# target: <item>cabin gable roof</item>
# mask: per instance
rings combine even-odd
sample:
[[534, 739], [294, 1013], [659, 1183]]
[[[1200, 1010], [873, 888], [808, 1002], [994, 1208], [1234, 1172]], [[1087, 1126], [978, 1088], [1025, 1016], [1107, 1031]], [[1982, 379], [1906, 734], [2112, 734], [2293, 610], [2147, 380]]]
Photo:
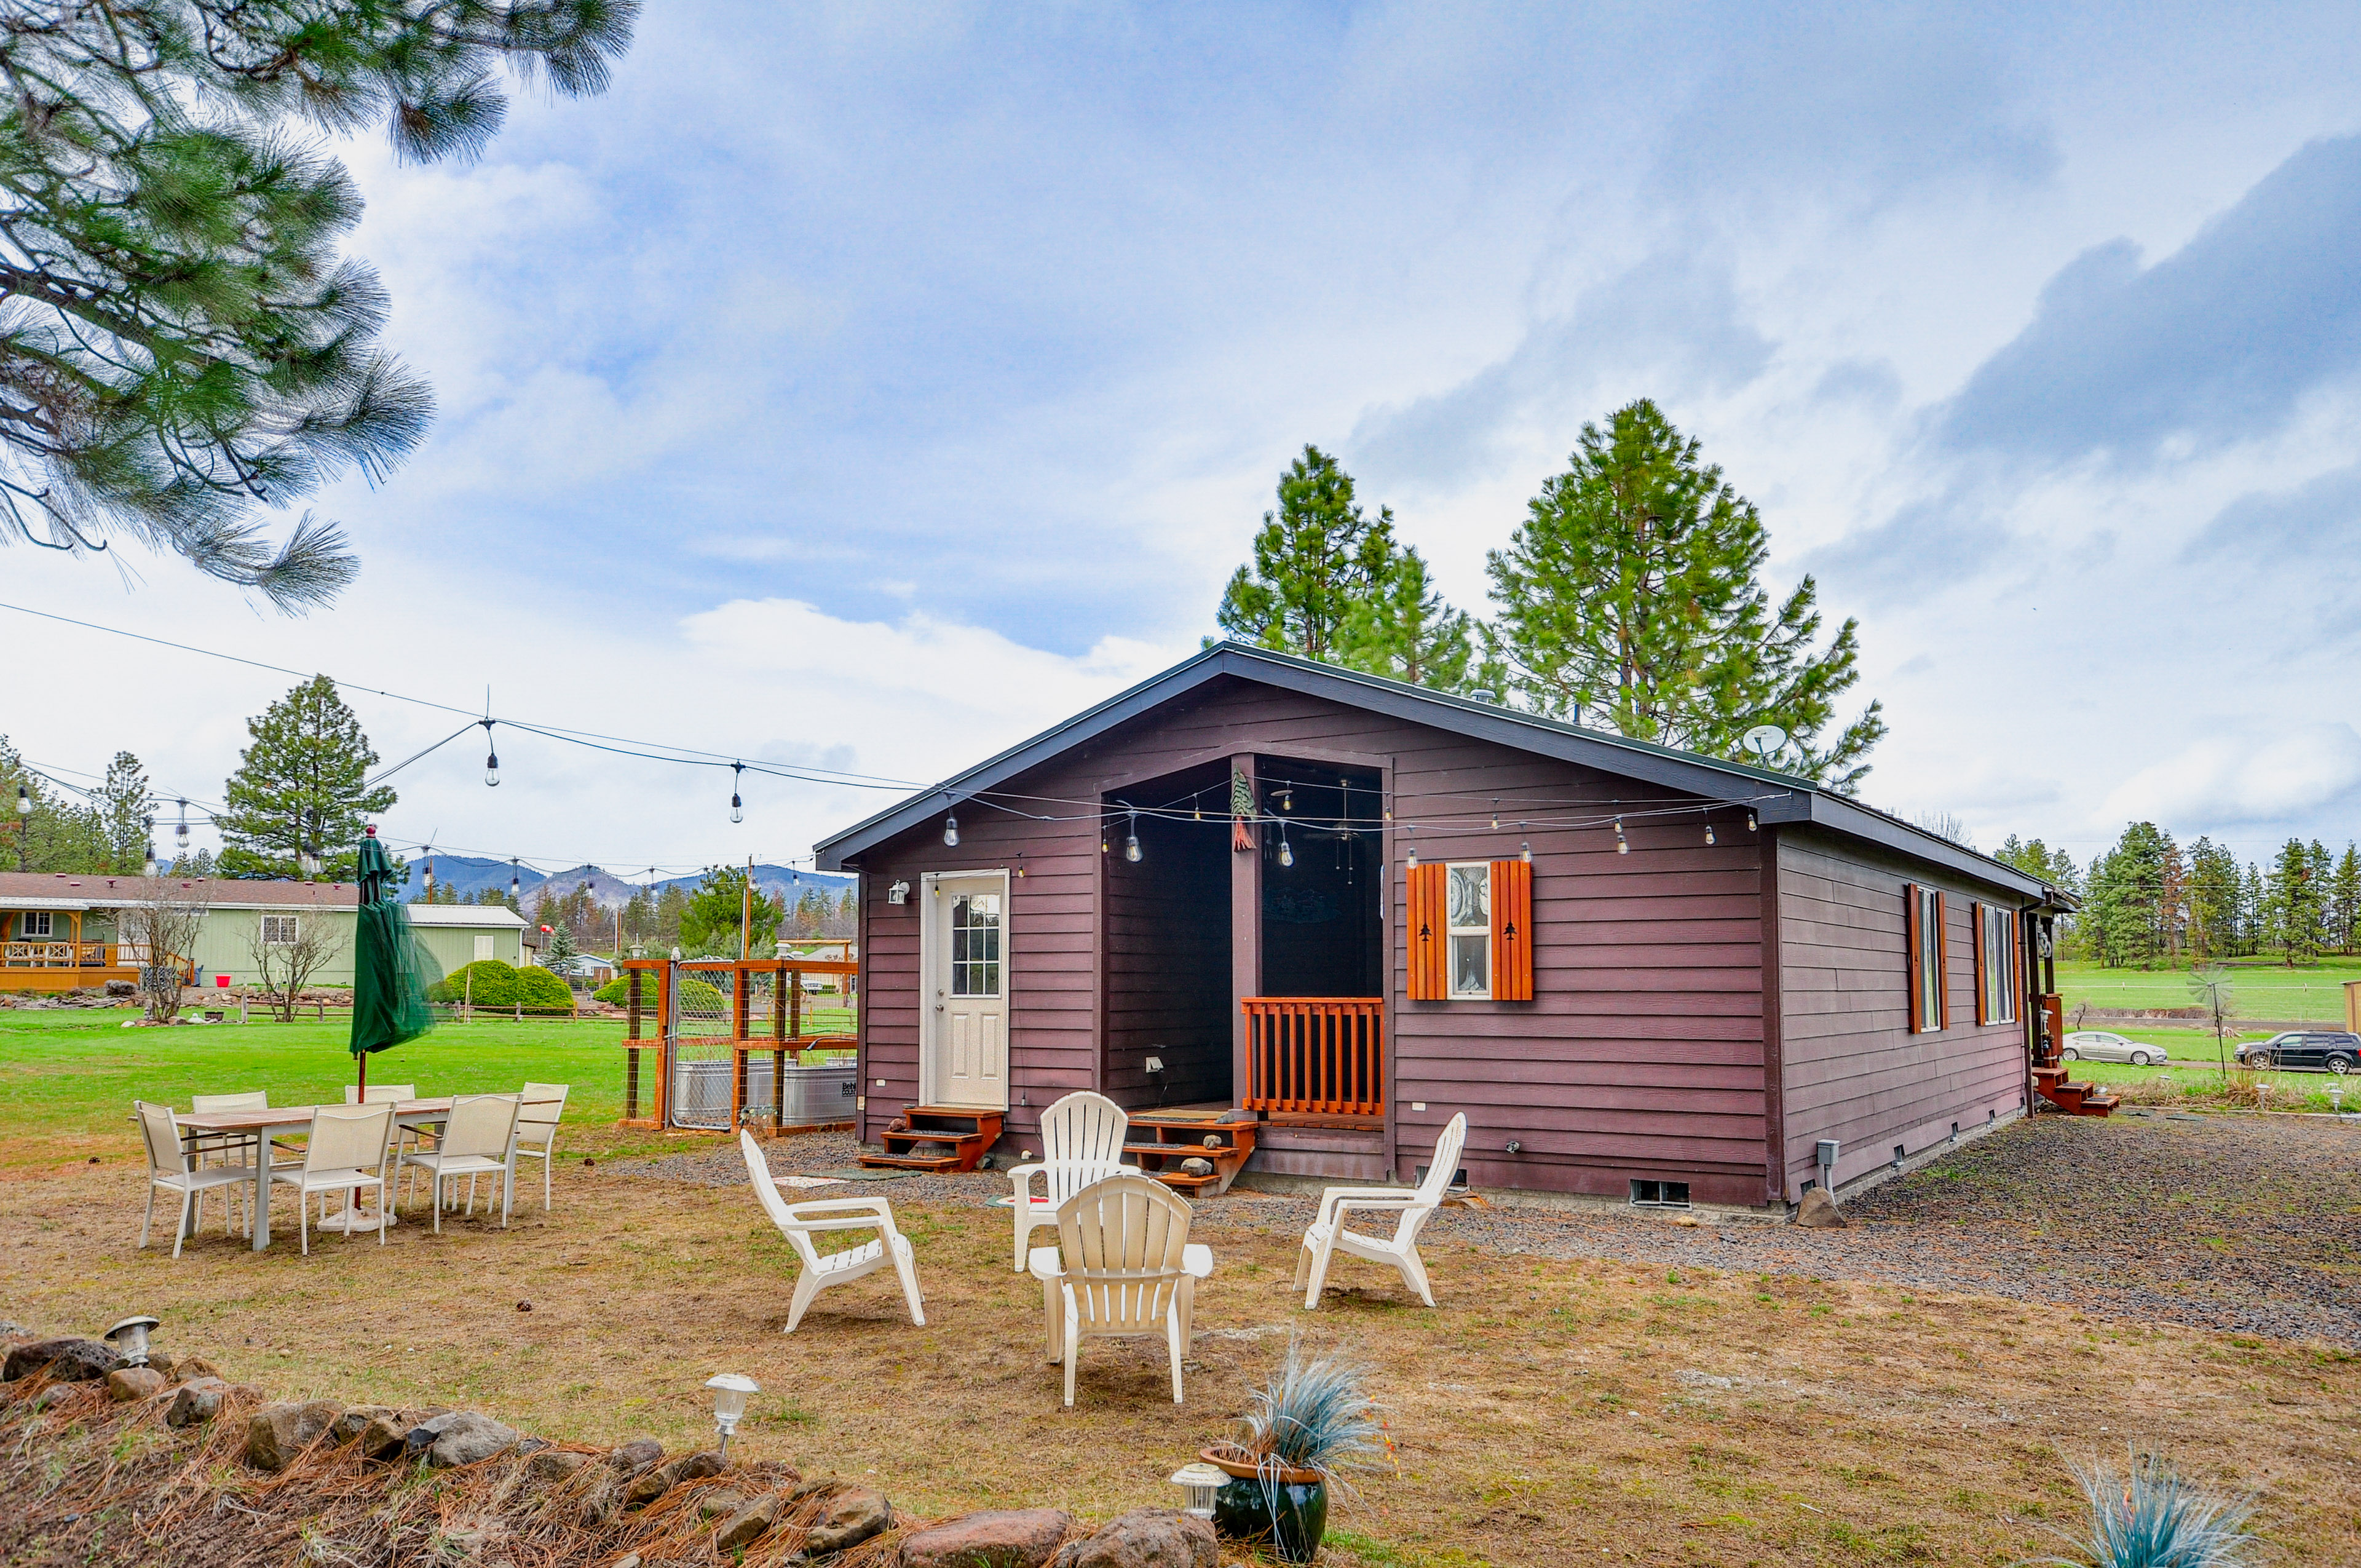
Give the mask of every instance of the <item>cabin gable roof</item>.
[[2037, 902], [2070, 906], [2056, 889], [2019, 870], [1793, 775], [1620, 736], [1492, 704], [1235, 642], [1222, 642], [983, 762], [924, 790], [816, 845], [816, 870], [837, 872], [860, 854], [950, 809], [1224, 675], [1276, 687], [1752, 809], [1765, 825], [1809, 823], [1927, 861]]

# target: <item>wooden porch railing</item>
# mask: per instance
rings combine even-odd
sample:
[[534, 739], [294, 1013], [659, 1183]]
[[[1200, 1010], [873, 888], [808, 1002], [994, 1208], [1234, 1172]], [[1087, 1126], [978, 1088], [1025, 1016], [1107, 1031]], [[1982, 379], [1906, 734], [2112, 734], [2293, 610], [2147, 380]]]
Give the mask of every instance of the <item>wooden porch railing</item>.
[[1249, 1081], [1243, 1106], [1251, 1110], [1377, 1116], [1385, 1111], [1383, 998], [1257, 997], [1241, 1000], [1247, 1028]]
[[115, 967], [117, 962], [114, 943], [63, 940], [23, 940], [0, 943], [0, 965], [14, 968], [94, 968]]

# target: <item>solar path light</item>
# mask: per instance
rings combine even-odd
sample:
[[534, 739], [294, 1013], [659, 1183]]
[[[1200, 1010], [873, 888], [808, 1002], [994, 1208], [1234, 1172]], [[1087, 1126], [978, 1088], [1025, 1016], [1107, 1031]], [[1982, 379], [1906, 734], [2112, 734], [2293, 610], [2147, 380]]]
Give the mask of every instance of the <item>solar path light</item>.
[[713, 1391], [716, 1426], [720, 1435], [720, 1451], [725, 1460], [730, 1441], [744, 1414], [749, 1395], [760, 1391], [759, 1385], [741, 1374], [720, 1374], [708, 1380], [705, 1387]]

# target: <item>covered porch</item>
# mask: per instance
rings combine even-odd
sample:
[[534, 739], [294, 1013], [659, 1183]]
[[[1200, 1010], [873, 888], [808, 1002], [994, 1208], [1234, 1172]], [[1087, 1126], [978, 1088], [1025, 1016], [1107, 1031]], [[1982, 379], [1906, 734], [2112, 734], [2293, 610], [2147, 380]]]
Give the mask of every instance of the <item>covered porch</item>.
[[1100, 940], [1103, 965], [1101, 1088], [1133, 1115], [1134, 1154], [1151, 1167], [1180, 1163], [1160, 1151], [1186, 1145], [1214, 1162], [1224, 1187], [1237, 1165], [1260, 1175], [1371, 1180], [1386, 1177], [1389, 1071], [1382, 773], [1280, 756], [1238, 756], [1127, 784], [1104, 795], [1107, 828]]

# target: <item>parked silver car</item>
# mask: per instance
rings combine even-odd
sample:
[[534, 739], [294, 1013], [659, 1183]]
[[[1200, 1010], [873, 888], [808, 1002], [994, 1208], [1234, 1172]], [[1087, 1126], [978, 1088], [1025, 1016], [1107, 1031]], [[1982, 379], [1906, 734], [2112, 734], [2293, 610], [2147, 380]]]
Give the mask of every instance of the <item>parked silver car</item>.
[[2119, 1034], [2097, 1029], [2070, 1032], [2063, 1041], [2060, 1055], [2062, 1060], [2070, 1061], [2078, 1059], [2124, 1063], [2143, 1067], [2162, 1064], [2168, 1058], [2163, 1047], [2132, 1040]]

